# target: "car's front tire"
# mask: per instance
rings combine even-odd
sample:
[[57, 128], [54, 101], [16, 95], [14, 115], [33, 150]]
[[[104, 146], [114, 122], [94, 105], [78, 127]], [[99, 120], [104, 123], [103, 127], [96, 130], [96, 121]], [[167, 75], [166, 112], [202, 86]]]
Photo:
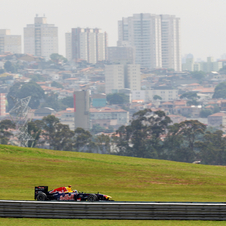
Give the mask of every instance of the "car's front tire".
[[98, 201], [98, 197], [94, 194], [90, 194], [87, 199], [88, 202], [91, 202]]
[[47, 200], [47, 195], [45, 193], [41, 192], [42, 193], [38, 193], [37, 197], [37, 201], [43, 201]]

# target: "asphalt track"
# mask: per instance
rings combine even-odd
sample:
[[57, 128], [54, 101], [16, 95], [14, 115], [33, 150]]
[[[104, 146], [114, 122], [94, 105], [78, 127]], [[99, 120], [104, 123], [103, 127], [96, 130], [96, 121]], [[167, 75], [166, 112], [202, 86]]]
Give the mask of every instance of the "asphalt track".
[[149, 219], [152, 220], [219, 220], [226, 220], [226, 203], [189, 202], [172, 202], [168, 203], [164, 202], [80, 202], [60, 201], [62, 202], [54, 201], [27, 201], [5, 200], [0, 200], [0, 217], [15, 218], [40, 218], [63, 219], [124, 219], [145, 220]]

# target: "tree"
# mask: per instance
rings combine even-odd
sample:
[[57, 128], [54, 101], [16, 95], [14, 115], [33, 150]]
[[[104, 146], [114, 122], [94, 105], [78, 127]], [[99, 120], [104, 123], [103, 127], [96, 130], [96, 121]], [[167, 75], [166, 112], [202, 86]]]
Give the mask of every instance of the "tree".
[[198, 148], [199, 152], [197, 158], [199, 158], [204, 164], [221, 165], [225, 165], [226, 163], [226, 138], [224, 137], [223, 136], [223, 131], [219, 130], [216, 131], [212, 133], [208, 131], [206, 133], [204, 136], [202, 141], [197, 141], [196, 144], [196, 148]]
[[126, 94], [122, 93], [116, 93], [112, 94], [108, 94], [107, 97], [107, 101], [108, 101], [110, 105], [115, 104], [124, 104], [129, 103], [129, 98]]
[[58, 94], [51, 92], [51, 93], [45, 96], [45, 102], [41, 104], [41, 107], [48, 107], [52, 108], [57, 111], [64, 110], [68, 107], [64, 105], [63, 101], [62, 101], [58, 99]]
[[58, 118], [57, 118], [53, 115], [47, 115], [49, 116], [45, 116], [42, 120], [42, 134], [47, 142], [48, 142], [51, 148], [55, 147], [55, 137], [57, 129], [57, 124], [60, 122]]
[[16, 71], [15, 67], [14, 66], [10, 61], [6, 61], [4, 65], [4, 68], [6, 71], [7, 72], [15, 73]]
[[11, 129], [15, 129], [15, 123], [10, 120], [5, 119], [7, 120], [2, 120], [0, 123], [0, 143], [3, 144], [8, 144], [9, 140], [12, 135], [12, 133], [8, 130]]
[[200, 81], [204, 79], [206, 75], [207, 74], [203, 71], [193, 71], [195, 72], [190, 72], [193, 78], [200, 80]]
[[51, 84], [52, 87], [61, 88], [63, 89], [64, 88], [63, 85], [62, 85], [59, 83], [55, 81], [54, 80]]
[[200, 113], [200, 117], [202, 118], [206, 118], [210, 115], [214, 113], [213, 112], [211, 109], [202, 109]]
[[180, 96], [180, 99], [185, 99], [183, 98], [192, 99], [197, 99], [201, 97], [197, 96], [197, 93], [195, 92], [187, 92], [183, 94]]
[[194, 149], [195, 143], [197, 140], [199, 135], [205, 134], [204, 133], [206, 129], [206, 125], [205, 125], [201, 123], [197, 120], [188, 120], [180, 123], [179, 122], [178, 129], [178, 134], [182, 135], [184, 140], [187, 144], [185, 149], [187, 153], [185, 160], [187, 162], [193, 161], [194, 155], [195, 157]]
[[222, 74], [226, 74], [226, 66], [225, 66], [219, 70], [219, 73]]
[[61, 98], [61, 103], [68, 108], [73, 108], [74, 106], [74, 100], [73, 96], [70, 96], [66, 97], [62, 99]]
[[32, 140], [28, 141], [28, 147], [36, 147], [36, 146], [39, 142], [40, 136], [42, 132], [42, 121], [38, 120], [34, 121], [28, 122], [28, 133], [32, 136], [34, 140]]
[[11, 87], [7, 96], [8, 106], [8, 112], [13, 107], [15, 103], [11, 97], [15, 97], [20, 99], [23, 98], [30, 96], [31, 96], [31, 99], [29, 103], [29, 107], [33, 108], [31, 109], [36, 109], [38, 108], [40, 104], [40, 100], [45, 97], [44, 91], [39, 85], [34, 82], [29, 82], [27, 83], [16, 83]]
[[168, 127], [168, 132], [166, 137], [164, 141], [164, 150], [162, 155], [162, 159], [166, 159], [176, 161], [184, 161], [189, 158], [186, 155], [186, 150], [183, 144], [184, 143], [184, 139], [182, 135], [182, 134], [179, 133], [180, 129], [180, 127], [178, 123], [176, 123]]
[[224, 98], [225, 100], [226, 96], [226, 82], [222, 82], [218, 84], [215, 88], [213, 98]]
[[97, 149], [99, 153], [104, 154], [110, 154], [110, 144], [111, 140], [110, 137], [103, 134], [102, 135], [96, 136], [95, 139], [95, 144]]
[[162, 100], [162, 99], [160, 96], [156, 95], [152, 98], [155, 100], [159, 100], [157, 99]]
[[197, 105], [201, 104], [197, 101], [200, 97], [196, 94], [198, 93], [190, 92], [189, 92], [182, 94], [180, 97], [180, 99], [185, 99], [183, 98], [189, 99], [187, 102], [188, 105]]
[[58, 64], [60, 61], [67, 62], [67, 59], [61, 55], [58, 54], [58, 53], [54, 53], [50, 55], [50, 58], [53, 62]]
[[161, 153], [161, 135], [165, 134], [168, 125], [171, 121], [169, 117], [165, 115], [164, 111], [159, 111], [153, 112], [149, 109], [145, 109], [134, 114], [129, 126], [121, 126], [116, 132], [119, 136], [117, 142], [117, 146], [119, 150], [119, 155], [127, 155], [137, 157], [154, 158], [158, 158]]
[[60, 123], [59, 122], [56, 126], [55, 134], [54, 138], [53, 149], [58, 150], [68, 150], [66, 151], [72, 150], [72, 140], [71, 140], [75, 133], [74, 132], [70, 130], [68, 125], [64, 125]]
[[75, 135], [72, 140], [73, 144], [73, 150], [79, 152], [93, 152], [93, 150], [95, 147], [95, 145], [93, 141], [92, 140], [92, 136], [90, 132], [85, 130], [81, 128], [77, 128], [74, 132], [75, 132]]

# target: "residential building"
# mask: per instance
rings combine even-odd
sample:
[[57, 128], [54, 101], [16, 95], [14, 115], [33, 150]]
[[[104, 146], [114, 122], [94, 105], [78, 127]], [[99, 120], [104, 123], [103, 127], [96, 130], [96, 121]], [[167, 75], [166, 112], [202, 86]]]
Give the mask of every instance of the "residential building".
[[118, 42], [128, 41], [130, 45], [135, 47], [135, 63], [141, 65], [141, 68], [161, 68], [162, 66], [161, 40], [161, 16], [147, 13], [144, 14], [142, 13], [140, 14], [135, 14], [131, 17], [126, 18], [122, 18], [122, 20], [118, 22]]
[[216, 127], [225, 126], [226, 126], [226, 114], [222, 112], [218, 112], [220, 113], [216, 113], [208, 116], [208, 126]]
[[141, 78], [140, 65], [136, 64], [126, 64], [124, 68], [125, 72], [125, 88], [129, 88], [131, 91], [134, 90], [140, 90], [141, 88]]
[[221, 61], [214, 62], [214, 61], [213, 57], [207, 57], [207, 61], [205, 62], [195, 62], [193, 57], [191, 58], [186, 58], [186, 62], [183, 64], [182, 65], [182, 70], [195, 71], [204, 71], [204, 72], [219, 71], [223, 66], [223, 62]]
[[37, 14], [34, 20], [34, 24], [28, 24], [24, 29], [24, 53], [31, 54], [37, 56], [42, 56], [46, 58], [49, 58], [51, 54], [56, 53], [58, 53], [58, 28], [53, 24], [47, 24], [47, 19], [45, 16], [41, 17], [40, 18]]
[[5, 116], [6, 114], [6, 98], [5, 93], [0, 93], [0, 116]]
[[135, 64], [135, 48], [131, 46], [117, 46], [113, 47], [108, 47], [108, 61], [111, 63], [124, 63]]
[[181, 71], [181, 53], [180, 26], [180, 18], [178, 18], [172, 15], [161, 15], [161, 33], [162, 53], [162, 67], [165, 68], [169, 69], [173, 69], [176, 71]]
[[68, 61], [71, 61], [72, 59], [72, 49], [71, 38], [71, 34], [72, 33], [69, 32], [65, 33], [65, 41], [66, 51], [65, 55]]
[[141, 81], [140, 74], [141, 74], [140, 69], [140, 65], [134, 64], [116, 64], [112, 65], [105, 65], [105, 94], [119, 92], [119, 90], [121, 90], [125, 88], [127, 88], [131, 90], [140, 90], [141, 85]]
[[121, 46], [123, 42], [127, 42], [131, 46], [135, 47], [135, 63], [141, 65], [141, 68], [150, 68], [148, 69], [162, 68], [163, 67], [168, 69], [171, 68], [177, 71], [181, 71], [181, 58], [180, 35], [180, 19], [170, 15], [158, 15], [146, 13], [142, 13], [138, 14], [134, 14], [132, 17], [124, 18], [118, 22], [118, 46]]
[[11, 34], [10, 30], [6, 29], [0, 29], [0, 54], [7, 52], [11, 52], [13, 54], [17, 53], [21, 53], [21, 35], [11, 35]]
[[124, 82], [124, 65], [122, 64], [118, 64], [116, 65], [105, 65], [105, 93], [107, 94], [111, 93], [115, 93], [119, 91], [118, 90], [122, 89], [125, 87]]
[[[100, 120], [117, 120], [117, 125], [124, 125], [128, 123], [129, 121], [129, 112], [126, 111], [122, 109], [115, 109], [106, 107], [104, 108], [98, 108], [100, 109], [94, 108], [90, 108], [90, 117], [91, 121]], [[94, 124], [96, 123], [91, 123]]]
[[102, 32], [102, 30], [97, 28], [92, 29], [90, 28], [72, 28], [71, 37], [71, 49], [72, 59], [76, 60], [77, 61], [81, 60], [85, 60], [89, 63], [95, 64], [99, 61], [103, 61], [106, 60], [107, 52], [107, 34], [106, 32]]
[[148, 97], [150, 101], [153, 101], [154, 100], [154, 96], [156, 96], [156, 95], [162, 98], [162, 101], [166, 101], [177, 100], [178, 98], [178, 91], [179, 90], [168, 87], [156, 87], [151, 90], [148, 90]]

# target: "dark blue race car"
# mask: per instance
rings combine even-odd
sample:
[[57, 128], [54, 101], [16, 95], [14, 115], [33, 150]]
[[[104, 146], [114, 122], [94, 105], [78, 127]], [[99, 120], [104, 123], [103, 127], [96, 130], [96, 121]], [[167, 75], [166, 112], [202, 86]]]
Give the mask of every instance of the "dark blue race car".
[[48, 191], [48, 186], [38, 186], [36, 187], [35, 188], [35, 197], [34, 195], [35, 200], [40, 201], [49, 201], [53, 200], [60, 201], [87, 201], [91, 202], [98, 201], [113, 201], [110, 196], [98, 193], [86, 193], [74, 191], [70, 192], [67, 191], [66, 187], [62, 187]]

